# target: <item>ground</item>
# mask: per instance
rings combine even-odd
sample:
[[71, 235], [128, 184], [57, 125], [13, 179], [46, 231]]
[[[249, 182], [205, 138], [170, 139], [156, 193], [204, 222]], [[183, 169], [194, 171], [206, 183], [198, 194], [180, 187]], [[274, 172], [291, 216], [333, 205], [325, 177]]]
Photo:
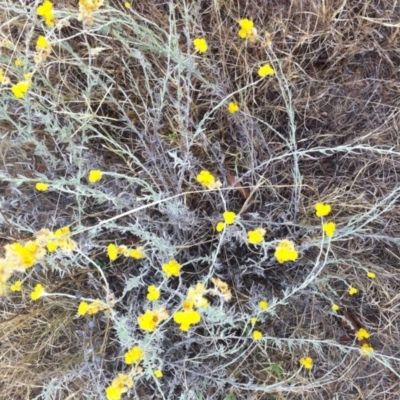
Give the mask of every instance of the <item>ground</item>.
[[[53, 2], [54, 24], [37, 10], [42, 2], [0, 0], [0, 246], [1, 313], [0, 330], [2, 383], [0, 399], [103, 399], [119, 372], [133, 378], [134, 384], [121, 399], [257, 399], [398, 399], [400, 391], [399, 261], [400, 257], [400, 136], [398, 132], [400, 88], [399, 5], [394, 1], [368, 0], [243, 1], [239, 0], [187, 1], [106, 1], [91, 13], [87, 1]], [[44, 228], [48, 237], [67, 225], [74, 249], [67, 252], [63, 241], [54, 252], [44, 245], [45, 253], [23, 268], [11, 259], [10, 245], [37, 242]], [[183, 331], [175, 319], [197, 287], [196, 301], [189, 307], [202, 319]], [[294, 242], [295, 260], [280, 263], [274, 253], [282, 240]], [[157, 325], [153, 332], [144, 330], [137, 317], [162, 307], [169, 314], [150, 318]], [[123, 355], [137, 345], [143, 350], [143, 357], [130, 366]], [[91, 304], [98, 298], [96, 313], [79, 315], [81, 302]], [[261, 227], [265, 232], [259, 244], [252, 244], [247, 233]], [[225, 211], [235, 212], [235, 221], [215, 230]], [[182, 268], [170, 277], [162, 266], [175, 259]], [[160, 289], [160, 298], [151, 302], [147, 297], [149, 284]], [[318, 218], [315, 204], [330, 204], [331, 212]], [[199, 182], [200, 171], [210, 171], [215, 185]], [[326, 222], [335, 222], [335, 232], [329, 238], [322, 229]], [[244, 18], [253, 22], [253, 28], [239, 37]], [[19, 97], [12, 88], [25, 81], [28, 90]], [[33, 301], [30, 295], [40, 283], [46, 291]], [[144, 251], [144, 258], [123, 254], [123, 249]], [[208, 46], [196, 49], [194, 39], [205, 39]], [[120, 249], [114, 260], [110, 255], [110, 243]], [[39, 36], [47, 38], [42, 50], [36, 47]], [[259, 69], [268, 65], [271, 73], [261, 77]], [[22, 282], [21, 292], [11, 289], [17, 280]], [[313, 360], [310, 369], [300, 360], [309, 357]], [[362, 328], [370, 337], [356, 338]], [[96, 182], [89, 171], [101, 171]], [[48, 184], [47, 190], [38, 190], [37, 183]], [[164, 376], [158, 379], [153, 371], [161, 370]], [[254, 331], [261, 332], [261, 339], [254, 340]], [[4, 271], [15, 268], [9, 277]]]

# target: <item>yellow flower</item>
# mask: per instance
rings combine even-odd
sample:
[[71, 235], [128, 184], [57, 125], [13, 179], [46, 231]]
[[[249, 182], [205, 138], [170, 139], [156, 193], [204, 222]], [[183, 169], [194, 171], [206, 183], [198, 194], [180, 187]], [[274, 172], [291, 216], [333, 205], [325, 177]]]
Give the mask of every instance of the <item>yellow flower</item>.
[[237, 103], [235, 102], [229, 102], [228, 107], [228, 109], [229, 113], [233, 114], [240, 110], [240, 109]]
[[90, 170], [89, 173], [88, 178], [89, 182], [94, 183], [98, 182], [102, 177], [102, 171], [98, 170]]
[[366, 356], [370, 356], [374, 351], [373, 347], [371, 347], [368, 343], [364, 343], [361, 348], [361, 354]]
[[162, 378], [163, 376], [163, 374], [161, 370], [156, 370], [155, 369], [154, 374], [157, 378]]
[[147, 310], [146, 312], [138, 317], [138, 323], [141, 329], [146, 331], [153, 332], [155, 329], [157, 325], [156, 321], [154, 321], [154, 315], [152, 311], [151, 310]]
[[247, 38], [254, 28], [254, 22], [248, 19], [242, 19], [238, 21], [240, 28], [241, 28], [238, 33], [239, 37], [243, 39]]
[[349, 294], [352, 295], [356, 294], [358, 293], [358, 289], [354, 287], [350, 287], [348, 291]]
[[[17, 58], [14, 62], [15, 66], [19, 67], [23, 67], [24, 65], [23, 61], [22, 61], [18, 59]], [[1, 83], [1, 79], [0, 81]]]
[[292, 241], [285, 239], [281, 240], [276, 248], [275, 252], [275, 256], [279, 263], [281, 264], [288, 261], [296, 261], [298, 258], [298, 251], [295, 249], [294, 244]]
[[254, 22], [248, 19], [242, 19], [240, 20], [239, 21], [239, 26], [243, 29], [247, 31], [251, 30], [254, 26]]
[[134, 249], [130, 249], [128, 253], [129, 255], [129, 257], [136, 259], [141, 259], [146, 257], [146, 255], [142, 247], [141, 247]]
[[118, 256], [118, 250], [114, 243], [110, 243], [107, 248], [107, 252], [108, 256], [111, 261], [115, 261]]
[[162, 265], [162, 269], [167, 276], [168, 278], [172, 276], [178, 277], [180, 274], [181, 265], [175, 260], [170, 260], [169, 262]]
[[191, 325], [197, 324], [201, 321], [201, 317], [200, 313], [194, 310], [186, 310], [182, 311], [179, 311], [174, 314], [174, 321], [178, 324], [180, 325], [180, 329], [186, 333], [189, 329]]
[[10, 286], [10, 290], [14, 292], [18, 292], [21, 291], [22, 286], [22, 282], [19, 280], [17, 280], [14, 284]]
[[330, 214], [331, 210], [331, 206], [328, 204], [321, 203], [317, 203], [315, 206], [316, 216], [319, 217], [324, 217]]
[[168, 318], [168, 314], [167, 310], [163, 307], [160, 308], [156, 310], [148, 310], [137, 318], [139, 326], [141, 329], [146, 331], [153, 332], [156, 328], [159, 323], [167, 318]]
[[310, 357], [304, 357], [300, 359], [300, 364], [304, 366], [307, 369], [312, 369], [313, 365], [313, 359]]
[[106, 388], [106, 396], [107, 400], [120, 400], [122, 396], [122, 392], [119, 389], [119, 388], [112, 386], [110, 386]]
[[37, 284], [34, 289], [31, 293], [31, 299], [34, 301], [38, 300], [41, 296], [45, 293], [44, 288], [41, 284]]
[[227, 224], [221, 221], [219, 222], [218, 222], [216, 226], [216, 230], [217, 232], [221, 232], [225, 229], [226, 225]]
[[202, 38], [197, 38], [193, 40], [193, 44], [197, 52], [204, 53], [207, 51], [208, 47], [208, 45], [206, 39]]
[[131, 4], [129, 2], [125, 2], [124, 5], [125, 7], [129, 9], [130, 7], [131, 9]]
[[89, 305], [87, 302], [83, 301], [81, 302], [80, 302], [77, 313], [80, 316], [84, 316], [87, 312]]
[[160, 295], [160, 291], [157, 289], [155, 285], [151, 285], [148, 287], [148, 291], [147, 298], [149, 301], [154, 301], [159, 299]]
[[31, 83], [27, 81], [21, 81], [11, 87], [11, 90], [15, 97], [20, 99], [24, 97], [26, 93], [29, 89], [31, 87]]
[[376, 274], [373, 272], [368, 271], [367, 273], [367, 277], [371, 279], [375, 279], [376, 278]]
[[253, 326], [254, 325], [257, 323], [258, 319], [256, 317], [252, 317], [254, 318], [251, 318], [251, 322]]
[[260, 331], [256, 330], [254, 330], [252, 335], [254, 340], [257, 341], [261, 339], [262, 337], [262, 333]]
[[41, 182], [37, 182], [35, 186], [36, 190], [41, 191], [47, 191], [49, 187], [49, 185], [48, 184]]
[[128, 389], [132, 387], [134, 383], [132, 378], [126, 374], [120, 373], [119, 372], [118, 376], [113, 379], [111, 386], [118, 390], [120, 393], [124, 393], [128, 391]]
[[327, 237], [333, 237], [334, 233], [335, 233], [336, 225], [334, 222], [323, 223], [323, 230]]
[[208, 171], [206, 170], [202, 170], [197, 176], [196, 178], [199, 183], [203, 186], [209, 189], [213, 189], [217, 188], [221, 186], [221, 182], [217, 181], [213, 175]]
[[236, 213], [231, 211], [226, 211], [223, 213], [223, 217], [226, 224], [231, 225], [235, 223], [236, 215]]
[[259, 307], [263, 310], [265, 310], [263, 311], [267, 310], [269, 305], [268, 302], [264, 301], [260, 301], [259, 303]]
[[46, 234], [46, 238], [47, 242], [46, 244], [48, 252], [54, 252], [59, 248], [65, 252], [69, 252], [74, 250], [77, 246], [76, 242], [67, 236], [71, 232], [68, 226], [59, 229], [54, 232], [50, 232]]
[[339, 305], [335, 304], [332, 304], [331, 309], [334, 311], [338, 311], [340, 309]]
[[254, 230], [248, 232], [248, 242], [251, 244], [260, 244], [263, 242], [266, 232], [263, 228], [259, 227]]
[[107, 304], [100, 300], [97, 299], [92, 302], [88, 303], [84, 301], [80, 302], [77, 313], [79, 316], [83, 316], [87, 314], [92, 315], [98, 313], [99, 311], [106, 310], [109, 308]]
[[125, 358], [125, 363], [129, 365], [134, 364], [132, 363], [137, 363], [141, 361], [143, 357], [143, 353], [142, 349], [138, 346], [135, 346], [127, 352], [126, 352], [124, 356]]
[[356, 332], [356, 336], [358, 340], [368, 339], [370, 336], [370, 335], [366, 329], [362, 328], [361, 328]]
[[271, 64], [266, 64], [262, 66], [261, 66], [258, 71], [258, 74], [261, 78], [267, 76], [273, 76], [275, 73], [274, 69], [269, 65]]
[[29, 241], [23, 245], [17, 242], [11, 244], [5, 245], [6, 253], [5, 262], [6, 260], [7, 267], [11, 268], [16, 271], [25, 271], [26, 268], [30, 268], [39, 260], [45, 255], [45, 250], [37, 245], [37, 242]]
[[53, 5], [51, 1], [47, 0], [46, 0], [36, 9], [37, 14], [45, 19], [45, 24], [50, 27], [54, 26], [55, 22], [53, 11]]
[[45, 36], [42, 35], [38, 37], [36, 44], [36, 50], [38, 51], [47, 49], [50, 46]]
[[102, 301], [97, 299], [96, 299], [88, 305], [87, 310], [87, 314], [92, 315], [97, 313], [100, 311], [109, 309], [108, 305]]

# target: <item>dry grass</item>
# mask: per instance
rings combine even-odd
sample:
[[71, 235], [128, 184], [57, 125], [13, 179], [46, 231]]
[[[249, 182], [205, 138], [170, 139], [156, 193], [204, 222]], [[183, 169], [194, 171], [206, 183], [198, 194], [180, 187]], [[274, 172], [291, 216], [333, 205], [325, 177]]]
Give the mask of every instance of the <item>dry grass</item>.
[[[47, 32], [54, 47], [50, 57], [36, 70], [29, 94], [21, 101], [12, 98], [8, 87], [0, 87], [0, 148], [1, 244], [27, 240], [43, 227], [71, 226], [80, 251], [69, 258], [56, 253], [28, 272], [26, 287], [41, 282], [49, 293], [66, 293], [77, 298], [49, 297], [31, 303], [28, 290], [2, 298], [0, 329], [2, 385], [0, 399], [104, 399], [104, 389], [119, 372], [126, 370], [121, 356], [138, 340], [149, 356], [127, 399], [397, 399], [400, 391], [399, 263], [400, 257], [400, 137], [398, 133], [400, 88], [399, 3], [387, 0], [277, 1], [250, 2], [229, 0], [196, 2], [134, 1], [130, 10], [113, 0], [97, 12], [94, 25], [86, 28], [78, 21], [75, 1], [55, 6], [57, 18], [71, 22], [61, 30], [44, 29], [34, 10], [38, 2], [0, 0], [0, 39], [10, 39], [13, 46], [1, 48], [0, 65], [15, 84], [23, 72], [13, 65], [15, 57], [25, 61], [24, 73], [35, 67], [28, 59], [38, 35]], [[147, 306], [146, 285], [161, 283], [158, 266], [174, 256], [184, 265], [182, 278], [169, 281], [163, 292], [171, 312], [177, 309], [189, 286], [215, 275], [230, 284], [234, 297], [225, 305], [214, 299], [201, 324], [184, 335], [171, 320], [152, 336], [137, 328], [136, 318]], [[277, 264], [271, 246], [262, 249], [247, 245], [245, 232], [261, 225], [267, 230], [266, 242], [288, 238], [296, 242], [302, 256], [296, 263]], [[105, 297], [105, 283], [94, 264], [101, 268], [117, 300], [114, 316], [75, 317], [80, 297]], [[371, 333], [372, 357], [361, 356], [358, 343], [330, 307], [333, 302], [339, 304]], [[110, 263], [104, 250], [109, 242], [145, 245], [148, 258], [141, 262], [122, 260]], [[322, 239], [320, 220], [315, 217], [314, 204], [320, 200], [331, 204], [338, 229], [331, 242]], [[221, 191], [201, 190], [194, 178], [201, 169], [211, 170], [224, 184]], [[253, 19], [260, 38], [254, 45], [237, 37], [239, 18]], [[240, 223], [220, 236], [214, 228], [225, 208], [240, 213]], [[252, 342], [249, 318], [255, 315], [261, 298], [270, 301], [269, 313], [258, 316], [257, 329], [264, 333], [262, 341]], [[236, 176], [252, 192], [248, 199], [228, 183], [228, 173]], [[193, 52], [192, 38], [205, 36], [210, 48], [204, 56]], [[98, 185], [89, 185], [86, 179], [89, 169], [105, 170], [105, 177]], [[275, 67], [276, 76], [260, 80], [257, 68], [268, 61]], [[313, 356], [314, 368], [309, 372], [299, 367], [300, 357]], [[50, 182], [52, 190], [41, 194], [33, 188], [36, 181]], [[227, 103], [234, 98], [242, 110], [233, 116], [227, 112]], [[157, 382], [150, 371], [161, 365], [165, 376]], [[360, 289], [356, 297], [346, 294], [350, 284]], [[367, 279], [366, 271], [375, 271], [377, 279]], [[102, 48], [96, 57], [90, 50]]]

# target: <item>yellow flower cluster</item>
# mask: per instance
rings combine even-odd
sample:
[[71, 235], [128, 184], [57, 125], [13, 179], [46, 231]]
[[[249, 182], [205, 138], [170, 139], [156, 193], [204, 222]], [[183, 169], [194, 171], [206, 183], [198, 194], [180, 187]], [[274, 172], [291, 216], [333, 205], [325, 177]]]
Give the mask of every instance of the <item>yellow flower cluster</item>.
[[191, 325], [198, 324], [201, 320], [201, 316], [199, 312], [194, 310], [182, 310], [184, 311], [179, 311], [174, 314], [174, 321], [178, 324], [180, 325], [180, 329], [185, 332], [187, 332], [191, 326]]
[[40, 16], [44, 18], [46, 26], [51, 27], [55, 26], [55, 21], [53, 8], [53, 4], [50, 0], [46, 0], [36, 9], [36, 13]]
[[103, 174], [101, 170], [90, 170], [89, 172], [88, 179], [90, 183], [95, 183], [101, 180]]
[[369, 339], [370, 335], [366, 329], [362, 328], [361, 328], [356, 332], [356, 336], [359, 341], [360, 341], [364, 339]]
[[368, 343], [364, 343], [361, 348], [361, 354], [367, 356], [371, 356], [374, 351], [373, 347], [371, 347]]
[[258, 304], [261, 309], [261, 310], [265, 311], [267, 310], [269, 306], [268, 302], [264, 301], [260, 301], [259, 304]]
[[31, 300], [35, 301], [42, 297], [45, 292], [44, 288], [41, 284], [37, 284], [34, 289], [31, 293], [30, 298], [31, 296]]
[[143, 350], [138, 346], [134, 346], [134, 347], [129, 350], [129, 351], [125, 353], [124, 357], [125, 361], [126, 364], [130, 365], [134, 363], [139, 363], [143, 358]]
[[93, 12], [97, 10], [104, 4], [104, 0], [79, 0], [79, 14], [78, 19], [79, 21], [83, 21], [85, 23], [89, 26], [93, 24], [94, 20]]
[[105, 303], [98, 299], [97, 299], [90, 303], [83, 301], [79, 304], [79, 305], [77, 313], [79, 316], [83, 316], [87, 314], [92, 315], [104, 310], [108, 310], [109, 306]]
[[11, 90], [13, 94], [16, 98], [22, 99], [30, 88], [32, 84], [30, 79], [26, 79], [23, 81], [21, 81], [15, 84], [11, 87]]
[[336, 229], [336, 225], [335, 223], [331, 221], [323, 224], [323, 230], [327, 237], [333, 237]]
[[179, 311], [174, 314], [174, 321], [180, 325], [180, 329], [185, 332], [189, 330], [190, 326], [199, 323], [201, 320], [201, 314], [193, 308], [208, 307], [208, 300], [203, 296], [208, 292], [203, 283], [199, 282], [195, 287], [190, 287], [186, 298], [182, 305], [183, 311]]
[[193, 40], [193, 44], [197, 52], [198, 51], [200, 53], [204, 53], [207, 51], [208, 47], [208, 45], [206, 39], [202, 38], [197, 38]]
[[149, 287], [148, 285], [148, 290], [147, 299], [150, 301], [155, 301], [159, 299], [160, 295], [160, 290], [154, 285], [150, 285]]
[[275, 256], [279, 263], [282, 264], [285, 262], [292, 261], [296, 261], [298, 258], [298, 251], [295, 249], [294, 244], [292, 241], [286, 239], [282, 240], [281, 240], [276, 248], [275, 252]]
[[210, 172], [206, 170], [202, 170], [197, 176], [196, 178], [199, 183], [203, 186], [209, 189], [214, 189], [218, 188], [222, 185], [220, 181], [215, 179], [215, 178]]
[[300, 359], [300, 364], [304, 366], [307, 369], [312, 369], [313, 365], [313, 359], [310, 357], [304, 357]]
[[266, 76], [273, 76], [275, 73], [275, 71], [270, 64], [267, 63], [260, 67], [258, 71], [258, 75], [262, 78]]
[[348, 290], [349, 295], [351, 295], [351, 296], [356, 294], [358, 293], [358, 289], [354, 287], [350, 287]]
[[139, 317], [137, 318], [139, 326], [142, 330], [152, 332], [155, 330], [159, 323], [168, 318], [168, 311], [164, 308], [166, 307], [161, 307], [161, 308], [153, 310], [148, 310], [143, 314], [139, 315]]
[[111, 261], [115, 261], [120, 254], [121, 256], [121, 254], [125, 257], [130, 257], [136, 259], [141, 259], [146, 257], [146, 255], [143, 248], [139, 247], [134, 249], [130, 249], [126, 246], [125, 245], [121, 245], [117, 247], [116, 245], [111, 243], [112, 244], [109, 244], [107, 248], [107, 252], [108, 256]]
[[162, 378], [163, 376], [163, 374], [161, 370], [156, 370], [155, 369], [154, 374], [157, 378]]
[[54, 251], [58, 248], [66, 252], [73, 251], [76, 247], [76, 243], [68, 237], [69, 232], [69, 227], [64, 227], [53, 232], [44, 228], [37, 233], [35, 240], [31, 240], [23, 244], [17, 242], [5, 245], [5, 257], [0, 259], [0, 295], [4, 293], [5, 286], [6, 282], [10, 279], [14, 272], [25, 272], [26, 269], [31, 268], [34, 264], [42, 261], [47, 251], [50, 252]]
[[239, 22], [240, 29], [238, 33], [239, 37], [243, 39], [249, 39], [252, 43], [256, 42], [257, 38], [257, 30], [254, 26], [254, 22], [248, 19], [240, 19]]
[[10, 286], [10, 290], [14, 292], [18, 292], [21, 291], [22, 287], [22, 282], [20, 280], [16, 280], [18, 281], [15, 281], [13, 285]]
[[259, 330], [254, 330], [252, 334], [254, 340], [257, 341], [261, 339], [262, 337], [262, 332], [258, 331]]
[[123, 393], [126, 393], [134, 384], [133, 379], [129, 376], [125, 374], [119, 373], [117, 377], [113, 379], [113, 380], [110, 386], [106, 388], [106, 396], [107, 400], [120, 400]]
[[216, 231], [219, 232], [223, 231], [225, 229], [226, 225], [231, 225], [235, 223], [236, 217], [236, 213], [231, 211], [225, 211], [223, 214], [223, 216], [224, 222], [221, 221], [217, 223], [216, 227]]
[[264, 241], [264, 237], [266, 233], [265, 229], [259, 227], [254, 230], [248, 232], [248, 243], [256, 245], [256, 244], [260, 244]]
[[331, 206], [329, 204], [321, 203], [317, 203], [315, 206], [316, 216], [319, 217], [324, 217], [330, 214], [331, 210]]
[[340, 306], [336, 304], [332, 304], [331, 309], [334, 311], [338, 311], [340, 308]]
[[45, 240], [47, 249], [49, 252], [53, 252], [59, 249], [67, 253], [75, 250], [77, 245], [76, 242], [69, 237], [70, 232], [70, 228], [67, 226], [56, 230], [54, 233], [46, 229], [43, 229], [38, 233], [40, 240]]
[[167, 278], [169, 278], [172, 276], [178, 277], [180, 274], [181, 266], [177, 261], [173, 259], [166, 263], [162, 265], [162, 269], [165, 274], [166, 274]]
[[[69, 233], [69, 228], [65, 227], [58, 230], [54, 233], [47, 229], [43, 229], [38, 232], [35, 240], [31, 240], [23, 244], [16, 242], [4, 246], [5, 252], [4, 258], [0, 258], [0, 295], [4, 293], [6, 282], [10, 279], [14, 272], [23, 272], [27, 269], [32, 267], [36, 263], [40, 262], [44, 257], [47, 251], [52, 252], [58, 247], [65, 251], [69, 251], [75, 249], [76, 243], [64, 235]], [[14, 286], [14, 291], [16, 291], [17, 286]]]
[[50, 47], [50, 45], [47, 40], [45, 36], [42, 35], [38, 37], [36, 44], [36, 50], [39, 51], [44, 50]]
[[37, 182], [35, 186], [36, 190], [39, 191], [43, 191], [43, 192], [48, 190], [49, 186], [48, 184], [41, 182]]
[[38, 37], [36, 44], [36, 50], [38, 53], [34, 55], [34, 60], [36, 64], [39, 64], [46, 60], [49, 56], [51, 52], [51, 46], [46, 37], [42, 35]]
[[229, 102], [228, 105], [228, 112], [232, 114], [233, 114], [237, 112], [240, 110], [239, 105], [235, 102]]

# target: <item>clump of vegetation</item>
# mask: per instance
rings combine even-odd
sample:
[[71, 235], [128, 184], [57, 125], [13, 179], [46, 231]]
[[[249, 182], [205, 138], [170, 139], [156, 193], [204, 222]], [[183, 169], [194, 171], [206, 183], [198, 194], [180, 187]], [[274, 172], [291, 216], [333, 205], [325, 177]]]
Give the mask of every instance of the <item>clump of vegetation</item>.
[[271, 2], [264, 8], [242, 2], [126, 2], [116, 1], [35, 2], [0, 0], [1, 25], [0, 36], [0, 217], [1, 222], [0, 285], [3, 396], [9, 399], [97, 398], [102, 399], [236, 399], [261, 398], [311, 399], [355, 396], [397, 398], [399, 391], [398, 264], [399, 258], [399, 187], [400, 147], [397, 134], [398, 30], [395, 18], [400, 10], [390, 2], [333, 1], [328, 4], [310, 1], [287, 4]]

